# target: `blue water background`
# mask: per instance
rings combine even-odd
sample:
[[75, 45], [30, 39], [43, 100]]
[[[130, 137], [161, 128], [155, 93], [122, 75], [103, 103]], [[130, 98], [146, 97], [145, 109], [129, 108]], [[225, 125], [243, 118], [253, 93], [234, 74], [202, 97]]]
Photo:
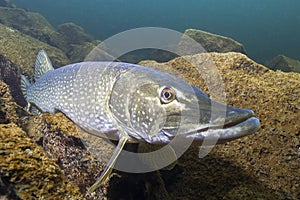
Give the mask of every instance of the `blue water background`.
[[284, 54], [290, 57], [300, 60], [300, 0], [15, 0], [13, 1], [18, 7], [22, 7], [31, 11], [38, 12], [45, 16], [51, 24], [55, 26], [67, 22], [73, 22], [81, 26], [90, 34], [94, 36], [98, 39], [103, 40], [119, 32], [133, 28], [151, 26], [169, 28], [183, 32], [185, 29], [192, 28], [203, 30], [221, 35], [230, 37], [242, 43], [245, 47], [250, 58], [262, 63], [278, 54]]

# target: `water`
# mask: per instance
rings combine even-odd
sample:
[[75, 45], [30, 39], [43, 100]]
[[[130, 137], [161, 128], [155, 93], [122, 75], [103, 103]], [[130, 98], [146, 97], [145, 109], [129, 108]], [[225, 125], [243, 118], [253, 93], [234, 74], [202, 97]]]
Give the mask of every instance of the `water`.
[[41, 13], [55, 26], [65, 22], [74, 22], [82, 27], [90, 34], [94, 36], [98, 39], [103, 40], [119, 32], [133, 28], [149, 26], [162, 27], [177, 30], [182, 32], [186, 29], [190, 28], [199, 29], [218, 34], [230, 37], [244, 44], [249, 56], [253, 59], [261, 63], [265, 62], [278, 54], [284, 54], [292, 58], [300, 59], [300, 11], [300, 0], [225, 0], [162, 0], [158, 1], [150, 0], [58, 0], [45, 0], [41, 1], [33, 0], [12, 0], [19, 7], [27, 8], [28, 10]]

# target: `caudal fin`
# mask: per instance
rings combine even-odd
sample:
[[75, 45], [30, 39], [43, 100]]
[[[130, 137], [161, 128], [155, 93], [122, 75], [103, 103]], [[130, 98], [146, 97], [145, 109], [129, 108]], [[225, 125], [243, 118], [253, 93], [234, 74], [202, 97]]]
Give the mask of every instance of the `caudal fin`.
[[49, 71], [54, 70], [54, 69], [51, 62], [49, 58], [44, 50], [40, 50], [37, 55], [35, 64], [35, 68], [34, 77], [35, 81], [44, 74]]

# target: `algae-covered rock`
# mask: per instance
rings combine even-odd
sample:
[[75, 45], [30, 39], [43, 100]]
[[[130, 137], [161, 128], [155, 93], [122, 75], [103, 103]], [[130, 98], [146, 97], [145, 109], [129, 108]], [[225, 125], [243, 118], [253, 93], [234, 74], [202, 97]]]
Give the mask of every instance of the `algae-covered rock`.
[[12, 199], [79, 199], [83, 198], [79, 191], [78, 187], [69, 182], [66, 181], [61, 170], [52, 158], [51, 160], [43, 150], [42, 147], [37, 145], [34, 141], [30, 139], [24, 131], [15, 124], [20, 124], [25, 120], [20, 120], [18, 114], [20, 114], [18, 110], [19, 108], [13, 100], [10, 93], [8, 86], [4, 83], [0, 81], [0, 162], [0, 194], [1, 198], [6, 197]]
[[93, 51], [93, 49], [101, 42], [99, 41], [95, 41], [91, 42], [86, 42], [82, 44], [77, 44], [71, 45], [70, 50], [68, 53], [68, 56], [72, 62], [80, 62], [84, 61], [87, 55], [89, 55], [89, 53]]
[[[0, 7], [0, 23], [17, 30], [36, 39], [48, 44], [54, 47], [61, 49], [65, 54], [74, 58], [73, 52], [73, 45], [82, 45], [93, 42], [92, 37], [85, 33], [83, 29], [79, 26], [73, 23], [66, 23], [59, 26], [57, 31], [41, 14], [37, 13], [29, 12], [18, 8], [14, 8]], [[84, 57], [86, 55], [80, 55], [80, 58]], [[76, 61], [71, 59], [73, 63]], [[78, 49], [77, 54], [78, 56]]]
[[[85, 133], [76, 127], [73, 122], [61, 113], [58, 113], [54, 115], [46, 114], [32, 118], [27, 125], [27, 132], [31, 138], [41, 144], [49, 156], [55, 159], [60, 167], [64, 172], [65, 177], [70, 181], [74, 183], [79, 187], [82, 194], [86, 194], [88, 188], [94, 183], [101, 173], [111, 156], [115, 147], [115, 146], [100, 138]], [[153, 199], [153, 197], [165, 197], [167, 200], [168, 194], [165, 189], [164, 184], [158, 172], [151, 173], [146, 175], [142, 174], [138, 175], [119, 172], [115, 171], [110, 177], [110, 180], [92, 193], [85, 196], [86, 199], [105, 199], [109, 198], [118, 199], [127, 199], [134, 196], [138, 199]], [[146, 187], [152, 191], [149, 193], [144, 192]]]
[[[41, 144], [48, 156], [56, 160], [56, 162], [63, 171], [66, 178], [70, 181], [78, 186], [82, 194], [86, 193], [88, 188], [94, 183], [97, 177], [99, 177], [101, 172], [106, 164], [103, 160], [107, 161], [107, 159], [103, 159], [102, 163], [100, 158], [97, 159], [96, 155], [92, 155], [87, 149], [82, 138], [80, 136], [77, 129], [73, 123], [61, 113], [54, 115], [44, 114], [44, 115], [31, 118], [27, 127], [27, 132], [32, 139]], [[98, 199], [104, 199], [107, 195], [107, 189], [108, 185], [100, 188], [87, 199], [93, 199], [95, 196]], [[99, 139], [102, 149], [106, 151], [98, 156], [107, 155], [111, 150], [107, 144], [103, 141]]]
[[25, 132], [14, 124], [0, 124], [0, 169], [1, 179], [8, 183], [17, 196], [23, 199], [81, 199], [82, 197], [77, 187], [69, 182], [63, 177], [62, 172], [56, 163], [46, 155], [42, 148], [35, 143], [27, 136]]
[[[178, 51], [179, 51], [181, 55], [191, 55], [204, 52], [219, 52], [223, 53], [228, 52], [239, 52], [245, 54], [246, 54], [246, 52], [242, 44], [230, 38], [214, 34], [200, 30], [192, 29], [187, 29], [184, 33], [180, 42]], [[194, 40], [199, 43], [195, 45], [191, 42], [190, 37]], [[200, 44], [202, 46], [202, 47], [197, 46]]]
[[20, 105], [24, 107], [26, 104], [25, 100], [21, 91], [20, 84], [20, 80], [21, 72], [19, 68], [14, 64], [5, 58], [4, 56], [0, 55], [0, 81], [2, 81], [9, 85], [10, 90], [15, 101]]
[[281, 70], [285, 72], [295, 72], [300, 73], [300, 61], [298, 60], [293, 59], [283, 55], [277, 55], [277, 56], [273, 58], [265, 64], [271, 69], [276, 70]]
[[[227, 103], [236, 107], [252, 109], [261, 121], [261, 129], [253, 135], [220, 145], [215, 146], [211, 153], [203, 159], [198, 159], [198, 148], [191, 148], [179, 161], [179, 165], [183, 166], [184, 174], [174, 174], [170, 177], [163, 177], [168, 183], [168, 192], [172, 198], [205, 199], [246, 199], [268, 199], [299, 199], [300, 195], [299, 185], [300, 175], [300, 123], [300, 75], [295, 73], [286, 73], [279, 71], [275, 72], [251, 60], [244, 55], [237, 53], [205, 53], [196, 55], [177, 58], [166, 63], [146, 62], [139, 63], [148, 66], [153, 66], [157, 69], [171, 73], [179, 74], [191, 83], [203, 89], [206, 93], [210, 93], [205, 80], [212, 59], [213, 60], [222, 78], [226, 91]], [[191, 65], [189, 61], [198, 66], [202, 66], [206, 71]], [[217, 91], [218, 87], [210, 83], [211, 88]], [[177, 181], [169, 181], [174, 179]]]
[[93, 41], [92, 37], [84, 32], [83, 28], [73, 23], [69, 22], [70, 23], [65, 23], [58, 26], [58, 31], [62, 36], [67, 43], [70, 44], [83, 44], [87, 42], [91, 42]]
[[18, 30], [23, 33], [28, 35], [34, 38], [56, 47], [59, 47], [64, 46], [64, 42], [57, 31], [53, 28], [49, 22], [41, 15], [39, 13], [29, 12], [23, 9], [17, 8], [10, 8], [0, 7], [0, 23]]
[[10, 92], [9, 87], [8, 85], [1, 81], [0, 82], [0, 124], [14, 123], [18, 123], [19, 119], [19, 117], [17, 113], [17, 104], [14, 102]]
[[36, 55], [39, 50], [44, 49], [52, 61], [54, 67], [59, 67], [69, 63], [70, 61], [62, 51], [58, 49], [40, 41], [29, 36], [25, 35], [14, 29], [0, 24], [0, 54], [4, 55], [8, 59], [15, 64], [26, 74], [32, 76], [34, 71], [33, 67], [35, 62]]

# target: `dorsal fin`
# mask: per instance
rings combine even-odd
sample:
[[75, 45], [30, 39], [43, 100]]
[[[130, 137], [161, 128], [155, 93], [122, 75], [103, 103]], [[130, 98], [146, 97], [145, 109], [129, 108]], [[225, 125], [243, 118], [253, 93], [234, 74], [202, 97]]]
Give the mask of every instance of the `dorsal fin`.
[[37, 55], [35, 65], [35, 70], [34, 77], [35, 81], [44, 74], [49, 71], [54, 69], [51, 62], [49, 58], [44, 50], [40, 50]]

